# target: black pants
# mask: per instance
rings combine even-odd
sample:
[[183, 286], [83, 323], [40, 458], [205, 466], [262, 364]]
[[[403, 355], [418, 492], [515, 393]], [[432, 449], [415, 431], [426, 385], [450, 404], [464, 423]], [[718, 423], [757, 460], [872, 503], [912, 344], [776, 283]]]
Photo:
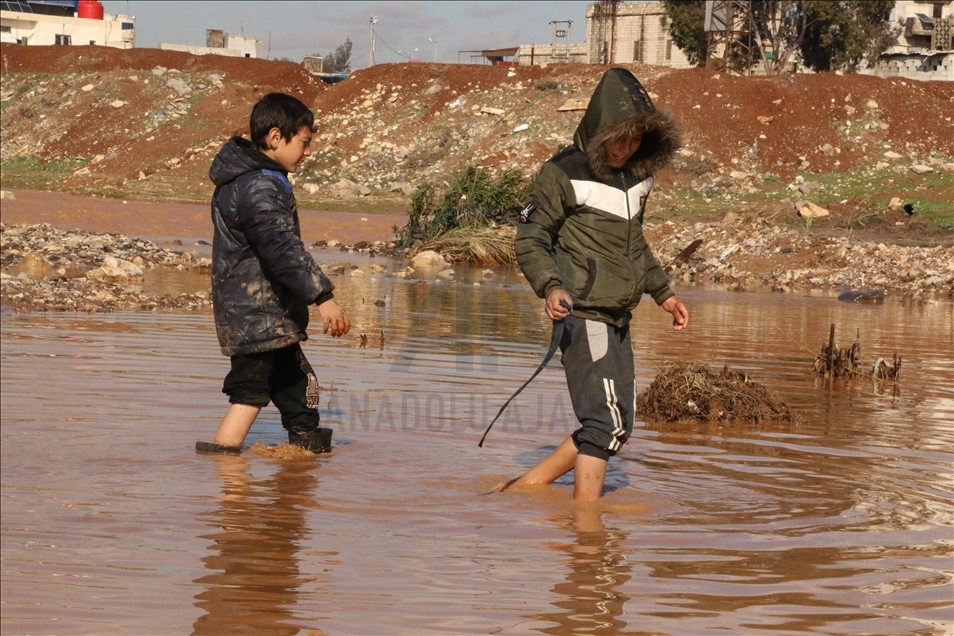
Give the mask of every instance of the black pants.
[[320, 421], [318, 410], [319, 397], [317, 379], [298, 343], [284, 348], [259, 353], [231, 356], [231, 370], [224, 380], [223, 393], [229, 395], [229, 403], [263, 407], [272, 401], [281, 413], [282, 424], [285, 429], [296, 432], [308, 432], [317, 428]]
[[628, 325], [622, 328], [609, 324], [575, 317], [571, 315], [565, 319], [565, 330], [560, 346], [570, 395], [575, 414], [582, 425], [572, 436], [579, 453], [604, 459], [616, 454], [632, 433], [634, 420], [635, 378], [632, 347]]

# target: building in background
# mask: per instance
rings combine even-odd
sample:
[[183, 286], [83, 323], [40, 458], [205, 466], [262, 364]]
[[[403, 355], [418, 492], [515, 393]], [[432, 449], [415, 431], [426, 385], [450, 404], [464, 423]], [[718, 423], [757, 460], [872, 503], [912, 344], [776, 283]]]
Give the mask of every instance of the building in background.
[[0, 41], [25, 45], [96, 45], [124, 49], [135, 47], [135, 18], [124, 15], [106, 15], [101, 2], [90, 0], [3, 0], [0, 4]]
[[862, 70], [863, 73], [884, 77], [900, 76], [915, 79], [947, 81], [954, 81], [954, 0], [897, 0], [890, 16], [890, 21], [901, 26], [902, 30], [895, 45], [889, 48], [874, 65]]
[[230, 34], [220, 30], [208, 29], [206, 33], [206, 47], [183, 44], [159, 43], [159, 49], [185, 52], [197, 55], [206, 55], [211, 54], [235, 57], [256, 58], [262, 57], [262, 47], [260, 39], [241, 35]]
[[612, 64], [636, 62], [675, 68], [688, 68], [692, 66], [683, 52], [673, 43], [666, 26], [666, 16], [663, 3], [659, 1], [641, 2], [616, 2], [611, 0], [590, 4], [587, 9], [587, 44], [590, 64]]
[[552, 42], [548, 44], [525, 44], [520, 46], [515, 60], [522, 65], [565, 63], [614, 64], [637, 62], [679, 68], [688, 68], [692, 66], [683, 52], [674, 45], [667, 30], [664, 6], [661, 1], [637, 2], [624, 2], [609, 0], [594, 3], [588, 6], [586, 16], [586, 43], [570, 43], [572, 21], [554, 21], [550, 23], [553, 28]]

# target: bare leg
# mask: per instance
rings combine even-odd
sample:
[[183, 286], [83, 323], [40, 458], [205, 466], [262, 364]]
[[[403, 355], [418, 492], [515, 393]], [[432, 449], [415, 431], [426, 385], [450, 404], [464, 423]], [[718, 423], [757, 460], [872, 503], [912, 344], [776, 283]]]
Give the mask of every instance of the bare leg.
[[553, 452], [536, 466], [522, 476], [507, 484], [506, 488], [513, 486], [519, 486], [537, 484], [549, 484], [574, 468], [577, 456], [577, 449], [571, 437], [567, 437]]
[[219, 427], [213, 442], [218, 445], [232, 447], [241, 447], [250, 429], [262, 407], [242, 404], [231, 404]]
[[595, 501], [601, 497], [607, 466], [607, 461], [600, 458], [577, 454], [574, 469], [574, 501]]

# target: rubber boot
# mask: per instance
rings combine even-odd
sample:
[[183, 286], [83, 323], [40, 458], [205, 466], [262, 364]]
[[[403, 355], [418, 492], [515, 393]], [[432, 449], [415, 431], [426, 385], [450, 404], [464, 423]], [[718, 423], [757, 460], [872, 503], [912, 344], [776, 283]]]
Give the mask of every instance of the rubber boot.
[[241, 451], [241, 447], [236, 447], [226, 446], [208, 442], [198, 441], [195, 445], [196, 451], [201, 453], [224, 454], [231, 454], [238, 455]]
[[303, 448], [317, 454], [322, 453], [329, 452], [333, 446], [331, 442], [333, 429], [327, 428], [318, 428], [311, 431], [301, 433], [293, 431], [288, 431], [289, 443]]

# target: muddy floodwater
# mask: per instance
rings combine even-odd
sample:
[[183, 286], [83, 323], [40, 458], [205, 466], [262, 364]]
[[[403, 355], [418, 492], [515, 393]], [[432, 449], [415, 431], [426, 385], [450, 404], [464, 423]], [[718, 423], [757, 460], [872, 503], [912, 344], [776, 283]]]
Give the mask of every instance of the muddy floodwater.
[[[265, 408], [240, 458], [196, 455], [194, 441], [210, 440], [227, 404], [219, 389], [229, 363], [218, 351], [210, 313], [12, 314], [2, 315], [2, 634], [615, 634], [951, 634], [954, 615], [952, 504], [954, 429], [954, 329], [951, 304], [861, 306], [839, 303], [833, 294], [797, 295], [680, 289], [693, 313], [691, 328], [678, 334], [650, 300], [637, 309], [632, 329], [638, 389], [644, 389], [666, 361], [728, 365], [777, 392], [799, 415], [796, 425], [641, 422], [619, 457], [611, 461], [605, 497], [594, 505], [571, 503], [572, 476], [529, 492], [492, 493], [494, 487], [532, 466], [576, 427], [558, 360], [519, 396], [478, 450], [477, 440], [501, 404], [532, 372], [543, 356], [550, 328], [538, 302], [511, 271], [475, 286], [481, 272], [458, 269], [459, 284], [339, 277], [338, 299], [354, 319], [350, 336], [334, 341], [314, 325], [304, 350], [320, 376], [322, 421], [335, 429], [333, 453], [280, 460], [259, 450], [284, 441], [277, 410]], [[899, 354], [904, 361], [898, 384], [818, 380], [807, 374], [833, 323], [842, 347], [860, 333], [864, 365]]]

